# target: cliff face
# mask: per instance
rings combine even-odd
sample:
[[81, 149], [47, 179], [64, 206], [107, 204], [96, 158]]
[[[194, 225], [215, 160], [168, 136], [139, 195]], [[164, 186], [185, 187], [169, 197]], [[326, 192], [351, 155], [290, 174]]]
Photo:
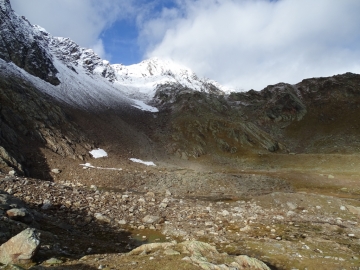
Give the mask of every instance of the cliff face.
[[0, 165], [10, 167], [16, 168], [18, 172], [37, 176], [39, 170], [43, 170], [43, 175], [39, 178], [48, 178], [45, 176], [50, 169], [45, 168], [45, 158], [42, 149], [46, 148], [63, 157], [79, 158], [83, 160], [83, 155], [86, 155], [86, 149], [90, 149], [91, 145], [86, 142], [85, 136], [81, 134], [76, 125], [68, 118], [63, 110], [56, 104], [52, 98], [43, 94], [30, 83], [6, 69], [4, 62], [0, 60], [0, 146]]

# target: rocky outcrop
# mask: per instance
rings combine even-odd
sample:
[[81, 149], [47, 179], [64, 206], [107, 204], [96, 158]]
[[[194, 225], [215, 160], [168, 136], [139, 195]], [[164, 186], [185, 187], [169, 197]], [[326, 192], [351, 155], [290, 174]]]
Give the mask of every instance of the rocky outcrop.
[[[94, 51], [90, 49], [86, 49], [81, 47], [73, 41], [68, 38], [54, 37], [48, 39], [50, 50], [55, 54], [57, 58], [65, 63], [69, 69], [73, 70], [76, 73], [75, 67], [80, 66], [89, 74], [98, 74], [105, 78], [110, 82], [114, 82], [116, 79], [115, 71], [114, 70], [108, 61], [101, 59]], [[43, 35], [46, 37], [47, 33], [43, 31]]]
[[258, 270], [270, 270], [270, 268], [264, 263], [255, 258], [252, 258], [244, 255], [238, 256], [231, 256], [225, 253], [219, 253], [215, 247], [210, 245], [210, 244], [198, 241], [187, 241], [180, 243], [152, 243], [143, 245], [131, 251], [127, 256], [142, 255], [146, 254], [150, 256], [157, 253], [161, 253], [168, 256], [174, 256], [178, 255], [183, 258], [177, 263], [182, 264], [188, 262], [205, 270], [230, 270], [234, 269], [243, 270], [247, 269]]
[[0, 246], [0, 263], [5, 264], [23, 263], [27, 263], [31, 262], [31, 261], [39, 247], [40, 243], [39, 234], [35, 229], [28, 228], [12, 238], [4, 244]]
[[40, 32], [35, 29], [26, 19], [25, 17], [20, 17], [12, 11], [9, 0], [1, 0], [0, 9], [0, 58], [7, 62], [11, 62], [29, 73], [46, 81], [54, 85], [58, 85], [60, 82], [56, 75], [58, 72], [53, 64], [51, 55], [48, 54], [45, 48], [48, 46], [46, 41]]

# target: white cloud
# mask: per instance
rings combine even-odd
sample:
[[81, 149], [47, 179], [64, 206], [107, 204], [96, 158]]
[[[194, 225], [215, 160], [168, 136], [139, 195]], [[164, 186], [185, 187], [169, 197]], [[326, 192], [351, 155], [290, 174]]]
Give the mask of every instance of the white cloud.
[[140, 30], [139, 43], [142, 50], [146, 51], [145, 57], [155, 56], [172, 59], [191, 68], [200, 75], [214, 79], [225, 85], [230, 85], [247, 90], [251, 88], [259, 90], [267, 85], [282, 82], [295, 83], [305, 78], [321, 76], [328, 76], [349, 71], [360, 73], [360, 45], [360, 32], [357, 27], [360, 23], [360, 0], [341, 0], [336, 1], [324, 0], [280, 0], [276, 1], [264, 0], [172, 0], [178, 5], [171, 5], [159, 11], [158, 7], [171, 2], [167, 0], [130, 0], [124, 1], [102, 0], [34, 0], [30, 1], [20, 0], [10, 0], [14, 10], [20, 15], [24, 15], [34, 24], [38, 24], [55, 36], [69, 37], [82, 46], [94, 49], [100, 56], [109, 59], [110, 55], [104, 49], [104, 41], [101, 37], [101, 33], [119, 19], [130, 18], [137, 21]]
[[277, 1], [257, 0], [181, 0], [178, 9], [165, 9], [160, 16], [142, 23], [141, 41], [148, 46], [147, 57], [155, 56], [169, 58], [191, 67], [198, 73], [218, 81], [223, 84], [228, 84], [242, 88], [246, 90], [253, 88], [259, 90], [270, 84], [281, 82], [295, 83], [305, 78], [321, 76], [328, 76], [349, 71], [360, 73], [359, 61], [360, 57], [360, 32], [357, 28], [360, 24], [360, 0], [350, 0], [333, 1], [325, 0], [283, 0]]
[[18, 0], [11, 0], [11, 5], [17, 14], [26, 16], [32, 24], [37, 24], [43, 27], [54, 36], [69, 37], [80, 45], [85, 47], [92, 48], [99, 54], [105, 55], [103, 43], [99, 38], [102, 31], [108, 27], [117, 20], [133, 15], [134, 9], [132, 0], [124, 1], [100, 0], [102, 1], [92, 0], [34, 0], [30, 1]]
[[100, 58], [104, 59], [108, 59], [109, 56], [106, 53], [104, 47], [103, 41], [100, 39], [99, 38], [96, 42], [91, 48]]

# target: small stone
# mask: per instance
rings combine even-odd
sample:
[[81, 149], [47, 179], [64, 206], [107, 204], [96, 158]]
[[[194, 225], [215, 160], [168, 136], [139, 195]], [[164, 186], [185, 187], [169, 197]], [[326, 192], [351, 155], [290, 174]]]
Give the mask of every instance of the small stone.
[[172, 249], [167, 249], [164, 251], [164, 255], [180, 255], [180, 252], [176, 251]]
[[99, 213], [95, 213], [94, 216], [97, 220], [108, 223], [112, 222], [111, 221], [108, 217], [103, 215], [104, 214]]
[[122, 225], [126, 225], [127, 224], [126, 220], [122, 219], [123, 220], [120, 220], [119, 219], [118, 224]]
[[26, 223], [30, 223], [34, 220], [33, 219], [29, 212], [24, 208], [19, 208], [21, 209], [15, 208], [11, 209], [6, 212], [7, 215], [10, 219]]
[[347, 210], [346, 209], [346, 207], [344, 206], [340, 206], [340, 210], [343, 211]]
[[314, 252], [322, 254], [323, 252], [323, 251], [319, 249], [315, 249]]
[[355, 234], [348, 234], [348, 237], [355, 237]]
[[197, 231], [196, 234], [198, 236], [204, 236], [205, 234], [204, 230], [199, 230], [201, 231]]
[[44, 200], [43, 203], [42, 207], [41, 208], [41, 209], [46, 210], [50, 209], [52, 205], [51, 201], [49, 200]]
[[291, 202], [287, 202], [287, 206], [288, 206], [290, 210], [295, 210], [297, 207], [297, 205]]
[[51, 258], [45, 261], [46, 264], [59, 264], [63, 263], [63, 261], [59, 259], [55, 258]]
[[294, 216], [297, 214], [293, 211], [288, 211], [286, 214], [288, 217]]
[[61, 173], [61, 170], [56, 168], [55, 168], [51, 170], [52, 173], [57, 174]]
[[168, 190], [166, 190], [165, 193], [166, 196], [171, 196], [173, 194]]
[[165, 208], [169, 205], [166, 203], [162, 203], [158, 206], [161, 208]]
[[276, 237], [276, 240], [282, 240], [282, 238], [280, 237]]
[[150, 197], [155, 197], [155, 196], [154, 192], [147, 192], [145, 195], [145, 196]]
[[335, 177], [332, 175], [328, 175], [329, 180], [330, 179], [334, 179]]
[[246, 232], [251, 230], [251, 227], [248, 225], [247, 225], [239, 230], [242, 232]]
[[16, 171], [14, 170], [12, 170], [7, 173], [11, 176], [15, 176], [16, 175]]

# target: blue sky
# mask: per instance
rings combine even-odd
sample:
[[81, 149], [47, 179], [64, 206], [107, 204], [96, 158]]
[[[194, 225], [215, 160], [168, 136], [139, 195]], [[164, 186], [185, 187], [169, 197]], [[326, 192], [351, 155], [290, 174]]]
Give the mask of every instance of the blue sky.
[[[145, 52], [145, 47], [140, 44], [138, 39], [139, 35], [139, 28], [140, 28], [137, 16], [128, 16], [128, 17], [118, 20], [113, 23], [100, 34], [100, 36], [103, 41], [105, 52], [109, 55], [111, 63], [121, 63], [126, 65], [138, 63], [142, 60]], [[146, 6], [147, 11], [146, 13], [147, 19], [154, 18], [161, 14], [162, 10], [176, 8], [178, 4], [173, 0], [161, 0], [159, 1], [154, 1], [150, 4], [148, 3], [152, 1], [137, 1], [137, 4]]]
[[360, 0], [277, 0], [115, 0], [10, 0], [15, 11], [20, 15], [25, 15], [32, 23], [42, 26], [55, 36], [69, 37], [83, 47], [91, 48], [101, 57], [108, 60], [112, 63], [133, 64], [150, 57], [159, 57], [173, 60], [194, 70], [199, 76], [214, 79], [224, 85], [232, 86], [238, 90], [261, 89], [270, 84], [281, 82], [296, 83], [305, 78], [328, 76], [349, 72], [360, 73], [360, 32], [357, 28], [360, 24]]
[[127, 65], [137, 63], [142, 60], [142, 53], [139, 45], [137, 40], [138, 36], [138, 32], [135, 20], [128, 19], [124, 20], [126, 19], [114, 22], [110, 28], [106, 29], [102, 32], [100, 36], [103, 41], [104, 45], [104, 49], [111, 59], [108, 59], [113, 63], [121, 63]]

